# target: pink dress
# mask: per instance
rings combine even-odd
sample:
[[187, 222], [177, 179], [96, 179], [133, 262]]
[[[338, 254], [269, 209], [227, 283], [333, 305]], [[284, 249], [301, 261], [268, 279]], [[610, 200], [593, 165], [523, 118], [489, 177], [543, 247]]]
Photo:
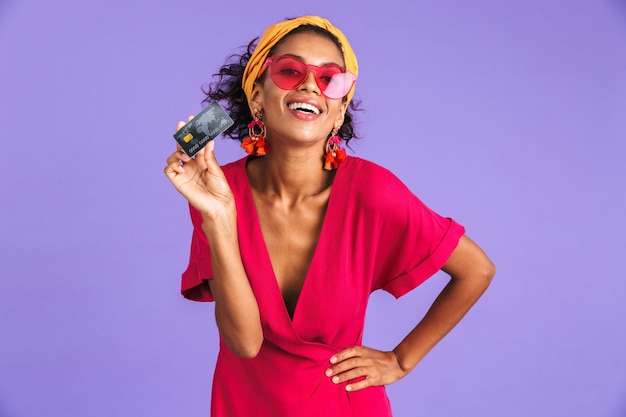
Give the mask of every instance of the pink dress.
[[[345, 384], [335, 385], [324, 374], [332, 355], [350, 346], [361, 344], [367, 303], [372, 291], [382, 289], [398, 297], [415, 288], [443, 266], [464, 233], [464, 228], [449, 218], [443, 218], [426, 207], [403, 183], [387, 170], [360, 158], [348, 157], [337, 171], [318, 243], [301, 292], [293, 318], [289, 316], [277, 283], [263, 238], [246, 172], [246, 158], [222, 167], [236, 198], [240, 249], [245, 269], [258, 302], [265, 342], [255, 359], [243, 359], [231, 353], [222, 340], [214, 374], [211, 411], [212, 417], [391, 417], [391, 409], [384, 387], [372, 387], [356, 392], [346, 392]], [[213, 301], [207, 282], [212, 276], [209, 248], [201, 227], [201, 215], [191, 207], [191, 217], [194, 225], [189, 266], [182, 276], [182, 294], [191, 300]]]

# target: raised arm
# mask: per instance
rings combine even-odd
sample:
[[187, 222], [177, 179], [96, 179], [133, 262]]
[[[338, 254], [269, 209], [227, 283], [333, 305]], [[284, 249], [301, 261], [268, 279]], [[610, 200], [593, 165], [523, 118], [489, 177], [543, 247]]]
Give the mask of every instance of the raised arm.
[[445, 335], [457, 324], [487, 289], [495, 273], [495, 267], [484, 252], [468, 236], [463, 236], [442, 270], [449, 274], [451, 279], [434, 302], [424, 317], [393, 351], [384, 352], [361, 346], [351, 347], [330, 358], [331, 365], [326, 373], [336, 384], [360, 377], [366, 378], [345, 387], [352, 392], [370, 386], [391, 384], [408, 374]]
[[[214, 156], [212, 141], [193, 158], [188, 157], [180, 148], [168, 157], [164, 173], [181, 194], [202, 214], [203, 222], [202, 228], [210, 245], [213, 279], [208, 282], [215, 301], [215, 312], [217, 324], [221, 335], [228, 348], [236, 355], [251, 358], [256, 356], [260, 349], [263, 341], [258, 305], [243, 266], [238, 242], [236, 209], [233, 195], [226, 179]], [[178, 128], [182, 127], [183, 122], [179, 122]]]

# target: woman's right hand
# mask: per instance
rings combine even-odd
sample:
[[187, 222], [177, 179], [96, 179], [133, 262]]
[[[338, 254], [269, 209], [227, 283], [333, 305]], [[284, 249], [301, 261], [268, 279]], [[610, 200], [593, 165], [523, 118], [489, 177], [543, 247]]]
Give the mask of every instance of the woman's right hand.
[[[252, 358], [258, 354], [264, 340], [258, 305], [242, 262], [238, 240], [236, 212], [233, 193], [214, 155], [214, 140], [210, 142], [191, 159], [177, 144], [177, 150], [167, 158], [167, 165], [163, 171], [176, 188], [203, 217], [202, 229], [207, 239], [210, 249], [212, 279], [207, 281], [215, 301], [215, 313], [217, 325], [224, 342], [233, 353], [241, 357]], [[178, 129], [184, 126], [184, 122], [179, 122]]]
[[[192, 158], [187, 155], [177, 143], [177, 151], [171, 154], [167, 159], [167, 165], [164, 169], [165, 174], [175, 187], [188, 201], [194, 207], [205, 217], [215, 218], [227, 210], [234, 210], [234, 199], [232, 191], [214, 155], [214, 141], [212, 140]], [[177, 127], [177, 131], [186, 124], [181, 120]]]

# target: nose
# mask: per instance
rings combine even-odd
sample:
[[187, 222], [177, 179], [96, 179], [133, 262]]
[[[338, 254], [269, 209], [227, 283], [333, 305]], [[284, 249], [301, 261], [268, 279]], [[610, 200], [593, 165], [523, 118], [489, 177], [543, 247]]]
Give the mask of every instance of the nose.
[[315, 74], [311, 69], [307, 69], [307, 74], [304, 80], [298, 89], [301, 90], [314, 92], [318, 94], [322, 93], [321, 92], [316, 80], [315, 75]]

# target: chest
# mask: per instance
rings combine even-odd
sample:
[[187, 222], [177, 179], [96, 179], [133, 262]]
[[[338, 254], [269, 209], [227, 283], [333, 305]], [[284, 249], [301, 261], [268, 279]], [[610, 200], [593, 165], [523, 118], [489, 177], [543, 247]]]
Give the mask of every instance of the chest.
[[260, 198], [255, 199], [259, 221], [263, 237], [277, 283], [290, 316], [293, 318], [297, 303], [319, 241], [328, 202], [328, 195], [317, 197], [295, 205], [286, 206]]

